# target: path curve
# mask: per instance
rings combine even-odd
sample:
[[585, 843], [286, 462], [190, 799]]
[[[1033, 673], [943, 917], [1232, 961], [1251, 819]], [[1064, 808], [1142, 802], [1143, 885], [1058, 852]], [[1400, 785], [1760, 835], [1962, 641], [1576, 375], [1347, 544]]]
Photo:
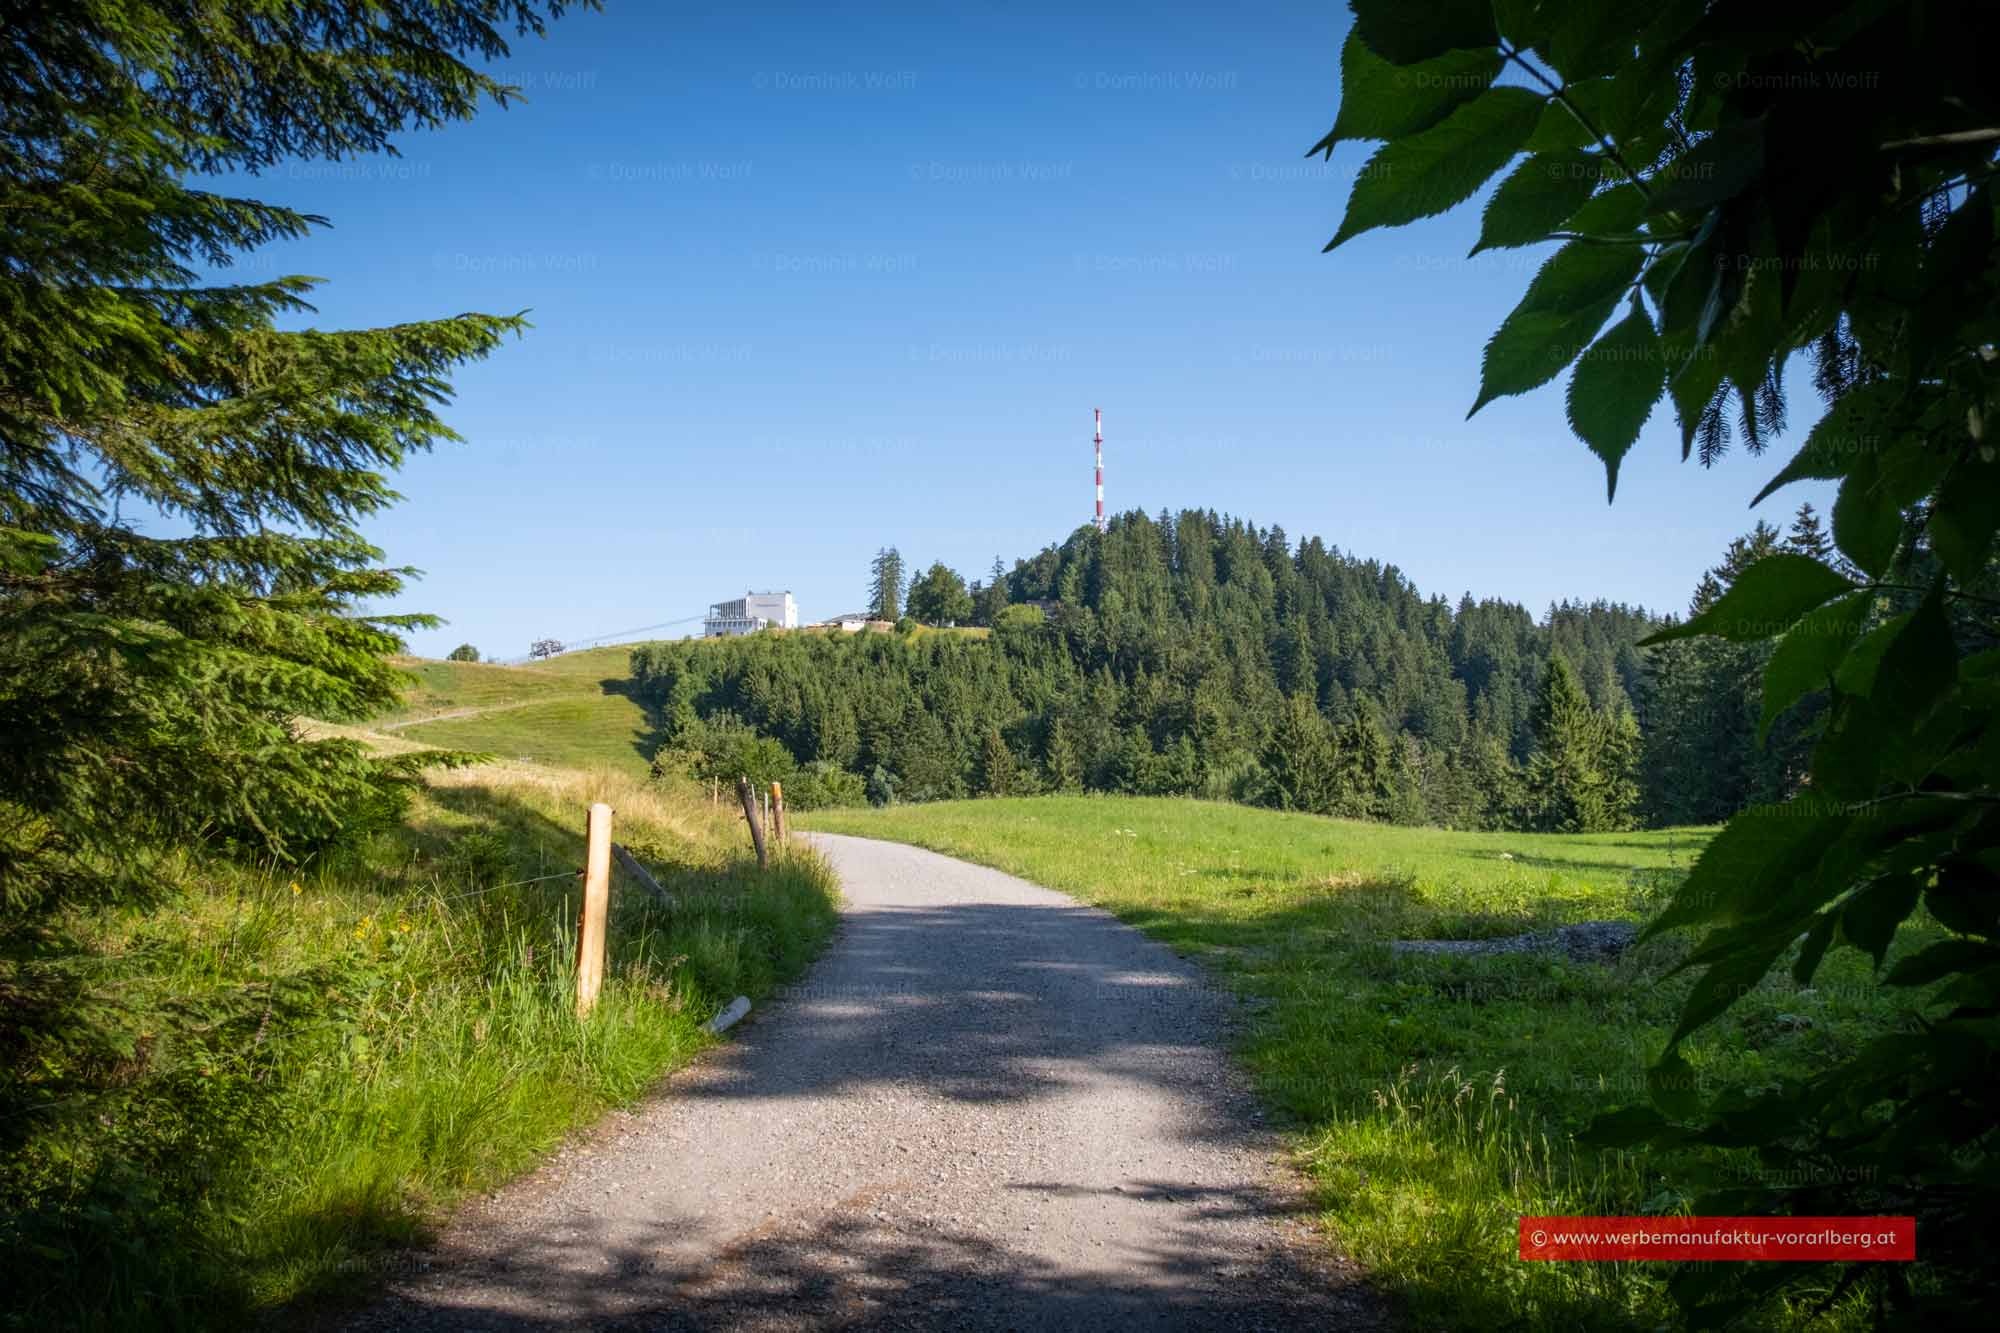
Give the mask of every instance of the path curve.
[[665, 1329], [1347, 1329], [1379, 1326], [1379, 1304], [1305, 1225], [1306, 1205], [1241, 1076], [1224, 1055], [1231, 1005], [1195, 968], [1105, 913], [1002, 873], [893, 843], [815, 834], [846, 891], [842, 930], [804, 980], [753, 1013], [728, 1044], [669, 1080], [658, 1096], [605, 1122], [528, 1177], [465, 1210], [433, 1249], [348, 1327], [521, 1330], [586, 1327]]

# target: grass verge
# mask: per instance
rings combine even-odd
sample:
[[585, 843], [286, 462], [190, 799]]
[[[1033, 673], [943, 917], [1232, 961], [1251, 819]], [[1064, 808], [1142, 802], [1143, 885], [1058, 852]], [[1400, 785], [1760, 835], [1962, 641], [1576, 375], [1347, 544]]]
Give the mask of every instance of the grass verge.
[[[1720, 1177], [1742, 1187], [1765, 1179], [1753, 1157], [1715, 1149], [1639, 1156], [1577, 1148], [1572, 1136], [1600, 1112], [1646, 1101], [1644, 1070], [1665, 1044], [1689, 980], [1668, 974], [1688, 946], [1670, 937], [1629, 952], [1611, 967], [1525, 955], [1430, 957], [1391, 954], [1391, 940], [1492, 937], [1584, 920], [1643, 920], [1657, 911], [1708, 835], [1705, 829], [1571, 836], [1406, 829], [1178, 799], [1042, 797], [816, 812], [799, 821], [810, 828], [904, 841], [1008, 871], [1104, 907], [1214, 969], [1240, 993], [1252, 1017], [1242, 1054], [1268, 1099], [1287, 1115], [1331, 1233], [1422, 1328], [1657, 1328], [1678, 1322], [1658, 1265], [1519, 1262], [1516, 1223], [1522, 1214], [1641, 1214], [1683, 1211], [1696, 1184]], [[1873, 984], [1867, 959], [1848, 948], [1830, 953], [1811, 989], [1796, 988], [1781, 969], [1685, 1047], [1702, 1089], [1761, 1086], [1814, 1066], [1903, 1020], [1894, 996]], [[1862, 1325], [1865, 1313], [1843, 1302], [1818, 1319], [1825, 1328]], [[1913, 927], [1891, 955], [1921, 946], [1933, 932]], [[1780, 1313], [1780, 1327], [1804, 1325], [1804, 1306]]]
[[[7, 1256], [7, 1328], [211, 1328], [393, 1268], [389, 1246], [415, 1239], [456, 1200], [525, 1168], [570, 1130], [631, 1099], [711, 1042], [700, 1026], [734, 994], [761, 995], [802, 970], [833, 929], [837, 888], [824, 863], [807, 851], [783, 855], [762, 875], [741, 848], [740, 820], [611, 776], [493, 765], [437, 775], [401, 826], [382, 831], [304, 876], [242, 868], [180, 853], [151, 866], [159, 891], [145, 907], [73, 912], [31, 937], [14, 937], [0, 965], [5, 1060], [0, 1062], [0, 1255]], [[679, 899], [670, 915], [624, 883], [615, 891], [608, 978], [599, 1008], [586, 1023], [573, 1016], [573, 938], [583, 810], [594, 799], [614, 805], [617, 835]]]

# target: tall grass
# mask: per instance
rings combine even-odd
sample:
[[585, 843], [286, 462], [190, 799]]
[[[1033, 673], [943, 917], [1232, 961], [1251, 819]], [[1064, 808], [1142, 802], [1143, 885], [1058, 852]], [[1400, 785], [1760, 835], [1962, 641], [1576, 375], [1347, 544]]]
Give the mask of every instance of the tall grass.
[[[710, 1042], [701, 1025], [735, 993], [762, 994], [801, 970], [832, 930], [836, 889], [825, 864], [805, 850], [788, 851], [759, 874], [726, 815], [610, 776], [492, 767], [440, 775], [403, 826], [301, 876], [233, 867], [188, 854], [161, 859], [159, 898], [147, 908], [71, 916], [0, 964], [7, 992], [37, 999], [9, 1036], [0, 1104], [9, 1302], [1, 1320], [15, 1328], [210, 1327], [398, 1265], [388, 1246], [415, 1238], [457, 1198], [517, 1173], [573, 1128], [634, 1097]], [[594, 799], [614, 805], [618, 838], [651, 866], [677, 900], [669, 913], [626, 887], [615, 893], [609, 968], [600, 1004], [586, 1022], [574, 1016], [574, 919], [583, 809]]]

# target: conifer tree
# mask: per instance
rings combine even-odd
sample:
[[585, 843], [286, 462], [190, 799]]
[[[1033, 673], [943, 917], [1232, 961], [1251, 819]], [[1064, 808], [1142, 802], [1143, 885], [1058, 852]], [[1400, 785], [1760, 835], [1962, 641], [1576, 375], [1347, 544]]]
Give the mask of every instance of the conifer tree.
[[1335, 784], [1335, 754], [1328, 727], [1308, 696], [1295, 694], [1285, 698], [1261, 757], [1269, 788], [1268, 802], [1280, 809], [1327, 813], [1333, 808]]
[[1057, 716], [1049, 725], [1044, 744], [1044, 764], [1048, 787], [1055, 791], [1072, 791], [1082, 787], [1082, 771], [1080, 761], [1063, 719]]
[[1786, 548], [1796, 553], [1822, 560], [1830, 559], [1834, 549], [1813, 506], [1808, 502], [1803, 502], [1797, 510], [1786, 537]]
[[899, 551], [893, 547], [881, 548], [871, 563], [871, 572], [868, 609], [871, 617], [877, 620], [894, 621], [901, 618], [903, 587], [903, 562]]
[[988, 578], [974, 600], [973, 621], [976, 625], [992, 626], [1010, 603], [1005, 568], [1000, 558], [996, 556]]
[[[393, 807], [409, 763], [370, 759], [354, 741], [303, 739], [293, 719], [354, 717], [392, 704], [402, 676], [388, 661], [404, 630], [433, 620], [364, 610], [399, 591], [405, 577], [361, 537], [360, 524], [396, 498], [385, 475], [451, 432], [438, 415], [452, 370], [526, 327], [521, 317], [476, 314], [367, 330], [280, 332], [278, 317], [310, 311], [311, 278], [227, 281], [226, 267], [248, 250], [306, 234], [325, 220], [209, 185], [297, 158], [335, 160], [392, 149], [394, 133], [462, 120], [510, 91], [478, 67], [508, 54], [501, 26], [532, 34], [565, 6], [500, 0], [308, 0], [282, 5], [181, 5], [158, 0], [89, 0], [75, 4], [12, 6], [0, 31], [0, 343], [0, 729], [9, 757], [0, 771], [0, 896], [13, 908], [100, 879], [91, 857], [194, 836], [294, 860]], [[170, 515], [188, 536], [150, 536], [145, 514]]]
[[1013, 755], [997, 727], [989, 726], [982, 738], [979, 779], [981, 794], [1004, 797], [1012, 793], [1015, 783], [1015, 764]]
[[1369, 708], [1357, 708], [1338, 732], [1335, 786], [1333, 805], [1335, 813], [1356, 819], [1386, 819], [1392, 802], [1391, 757], [1389, 742]]
[[1560, 652], [1551, 655], [1533, 713], [1536, 744], [1524, 781], [1528, 825], [1548, 832], [1588, 832], [1628, 827], [1637, 791], [1632, 777], [1636, 763], [1636, 725], [1627, 713], [1615, 720], [1591, 705], [1566, 657]]

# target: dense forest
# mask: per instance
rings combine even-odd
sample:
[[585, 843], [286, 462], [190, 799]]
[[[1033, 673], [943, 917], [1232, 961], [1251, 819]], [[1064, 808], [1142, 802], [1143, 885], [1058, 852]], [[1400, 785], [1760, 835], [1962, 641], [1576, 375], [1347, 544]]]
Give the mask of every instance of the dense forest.
[[[660, 771], [788, 779], [795, 803], [919, 800], [1051, 790], [1194, 794], [1325, 813], [1466, 828], [1595, 829], [1718, 818], [1753, 801], [1780, 797], [1798, 782], [1802, 705], [1763, 747], [1756, 736], [1760, 649], [1707, 639], [1638, 647], [1673, 618], [1610, 602], [1552, 604], [1539, 620], [1514, 602], [1425, 596], [1395, 567], [1209, 511], [1118, 515], [1103, 533], [1090, 526], [970, 588], [941, 564], [909, 580], [906, 605], [912, 616], [936, 609], [988, 628], [987, 635], [935, 632], [906, 618], [899, 634], [789, 633], [645, 645], [633, 653], [634, 680], [661, 724]], [[1697, 613], [1758, 555], [1780, 547], [1825, 547], [1809, 507], [1786, 536], [1765, 525], [1736, 543], [1693, 595]], [[901, 555], [885, 550], [872, 565], [872, 605], [893, 618], [901, 591]]]

